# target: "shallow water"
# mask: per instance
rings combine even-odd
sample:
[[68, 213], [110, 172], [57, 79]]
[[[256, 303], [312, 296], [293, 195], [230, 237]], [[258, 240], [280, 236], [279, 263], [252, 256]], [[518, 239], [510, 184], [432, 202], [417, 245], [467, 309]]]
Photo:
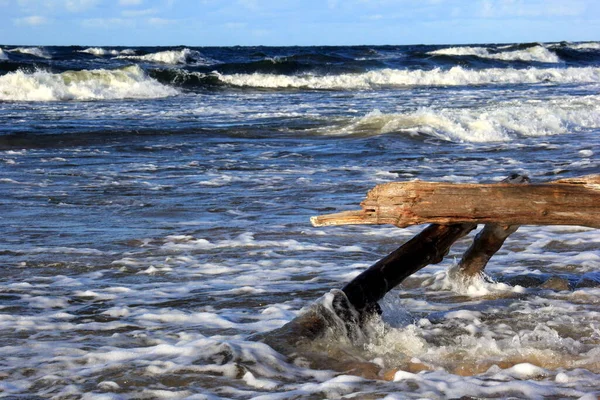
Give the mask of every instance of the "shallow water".
[[[600, 310], [599, 231], [575, 227], [521, 227], [486, 268], [492, 281], [465, 284], [451, 279], [447, 272], [470, 243], [472, 235], [458, 242], [444, 262], [416, 273], [382, 300], [383, 318], [370, 322], [361, 340], [350, 342], [336, 331], [292, 355], [256, 340], [295, 318], [315, 302], [329, 306], [330, 293], [423, 228], [400, 229], [384, 226], [311, 227], [309, 216], [357, 208], [365, 193], [377, 183], [411, 179], [494, 183], [517, 171], [539, 182], [600, 172], [600, 129], [600, 54], [597, 44], [564, 44], [456, 47], [137, 49], [46, 48], [26, 51], [2, 44], [0, 56], [0, 230], [0, 392], [12, 398], [192, 398], [282, 399], [297, 398], [596, 398], [600, 393]], [[554, 275], [568, 280], [571, 288], [562, 292], [539, 286]], [[339, 369], [343, 366], [377, 364], [382, 371]]]

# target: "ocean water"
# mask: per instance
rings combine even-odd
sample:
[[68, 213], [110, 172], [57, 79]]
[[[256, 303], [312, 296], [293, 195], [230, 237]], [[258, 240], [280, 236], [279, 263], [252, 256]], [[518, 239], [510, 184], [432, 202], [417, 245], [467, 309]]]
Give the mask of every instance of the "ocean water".
[[[278, 347], [273, 331], [310, 309], [328, 310], [339, 288], [422, 229], [381, 226], [311, 227], [310, 216], [358, 208], [367, 191], [378, 183], [415, 179], [460, 182], [496, 182], [517, 171], [537, 182], [600, 173], [600, 42], [449, 46], [423, 46], [163, 48], [29, 47], [0, 44], [0, 396], [17, 399], [213, 399], [598, 398], [600, 391], [600, 231], [579, 227], [520, 227], [488, 265], [486, 281], [458, 282], [448, 272], [472, 240], [473, 234], [457, 242], [443, 263], [424, 268], [384, 297], [381, 317], [370, 321], [359, 337], [350, 338], [335, 328], [318, 341], [290, 349]], [[561, 277], [565, 290], [548, 289], [543, 282]]]

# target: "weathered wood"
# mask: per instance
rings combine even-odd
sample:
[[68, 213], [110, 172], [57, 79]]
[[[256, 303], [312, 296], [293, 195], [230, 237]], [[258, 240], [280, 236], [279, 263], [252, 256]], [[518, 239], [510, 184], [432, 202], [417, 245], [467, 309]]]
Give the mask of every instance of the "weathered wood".
[[[488, 223], [484, 227], [476, 236], [473, 242], [463, 255], [457, 267], [456, 272], [464, 277], [475, 276], [481, 273], [493, 255], [500, 249], [507, 238], [520, 227], [517, 225], [510, 225], [506, 226]], [[516, 174], [512, 174], [502, 181], [502, 183], [523, 184], [527, 184], [531, 182], [527, 176]]]
[[490, 259], [501, 247], [510, 234], [514, 233], [518, 229], [518, 225], [503, 226], [495, 224], [486, 224], [482, 230], [477, 234], [471, 246], [465, 252], [459, 263], [456, 271], [463, 276], [473, 276], [482, 272]]
[[377, 302], [384, 297], [386, 293], [402, 282], [406, 278], [429, 264], [439, 263], [448, 252], [452, 244], [475, 228], [476, 224], [464, 224], [442, 225], [432, 224], [396, 250], [373, 265], [356, 277], [342, 289], [350, 302], [360, 312], [369, 311], [377, 307]]
[[465, 184], [420, 181], [396, 182], [378, 185], [367, 194], [367, 198], [361, 204], [361, 210], [311, 217], [314, 226], [357, 224], [392, 224], [400, 227], [428, 223], [447, 225], [461, 223], [493, 223], [503, 225], [577, 225], [596, 228], [600, 228], [600, 175], [590, 175], [584, 177], [560, 180], [542, 184], [515, 184], [511, 183]]

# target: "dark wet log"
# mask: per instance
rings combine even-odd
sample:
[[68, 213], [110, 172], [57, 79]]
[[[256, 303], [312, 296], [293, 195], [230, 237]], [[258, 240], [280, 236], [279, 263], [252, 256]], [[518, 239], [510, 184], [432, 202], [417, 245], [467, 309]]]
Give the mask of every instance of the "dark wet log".
[[342, 289], [350, 302], [357, 310], [369, 312], [377, 307], [377, 302], [384, 297], [386, 293], [398, 285], [406, 278], [429, 264], [439, 263], [448, 252], [452, 244], [475, 228], [475, 224], [465, 223], [467, 224], [440, 225], [432, 224], [396, 250], [373, 265], [355, 278]]
[[388, 183], [377, 186], [368, 193], [367, 197], [361, 204], [362, 210], [311, 217], [314, 226], [357, 224], [392, 224], [400, 227], [428, 223], [447, 225], [461, 223], [491, 223], [505, 226], [512, 225], [577, 225], [596, 228], [600, 228], [600, 175], [590, 175], [584, 177], [561, 180], [543, 184], [516, 184], [512, 183], [468, 184], [417, 181]]
[[502, 246], [508, 236], [513, 233], [518, 229], [519, 225], [507, 226], [502, 226], [495, 224], [486, 224], [482, 230], [477, 234], [471, 246], [466, 250], [457, 267], [457, 272], [464, 276], [473, 276], [482, 272], [490, 259]]

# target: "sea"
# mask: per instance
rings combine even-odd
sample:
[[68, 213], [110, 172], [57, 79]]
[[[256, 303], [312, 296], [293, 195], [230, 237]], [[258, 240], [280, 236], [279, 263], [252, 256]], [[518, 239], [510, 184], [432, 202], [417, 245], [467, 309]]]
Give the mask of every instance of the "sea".
[[[476, 232], [458, 241], [443, 262], [423, 268], [387, 294], [380, 304], [383, 313], [364, 323], [361, 334], [350, 337], [332, 324], [319, 339], [284, 348], [279, 328], [308, 312], [331, 310], [332, 301], [345, 284], [423, 229], [424, 225], [402, 229], [388, 225], [312, 227], [310, 216], [358, 209], [367, 192], [377, 184], [395, 181], [497, 182], [516, 172], [539, 183], [600, 173], [600, 42], [318, 47], [64, 47], [0, 45], [0, 397], [11, 399], [483, 399], [597, 399], [600, 394], [600, 231], [578, 226], [522, 226], [490, 261], [483, 278], [464, 281], [451, 273]], [[293, 343], [293, 329], [283, 338]]]

